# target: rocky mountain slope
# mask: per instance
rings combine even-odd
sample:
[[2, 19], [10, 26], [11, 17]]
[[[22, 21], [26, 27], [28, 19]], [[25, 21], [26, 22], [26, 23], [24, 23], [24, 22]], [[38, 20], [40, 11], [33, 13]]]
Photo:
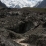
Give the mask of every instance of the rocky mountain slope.
[[37, 7], [40, 8], [46, 8], [46, 0], [42, 0], [44, 1], [40, 3]]
[[[25, 44], [26, 43], [26, 44], [29, 44], [28, 46], [42, 46], [43, 45], [43, 46], [46, 46], [46, 9], [42, 8], [41, 9], [38, 9], [38, 8], [22, 8], [22, 9], [10, 9], [10, 8], [8, 9], [7, 8], [0, 8], [0, 46], [23, 46], [22, 44], [19, 44], [22, 43]], [[20, 41], [20, 43], [17, 43], [18, 40], [21, 40], [22, 38], [25, 38], [25, 40]], [[17, 39], [17, 42], [16, 39]], [[24, 45], [25, 46], [25, 45]]]
[[7, 8], [5, 4], [3, 4], [0, 0], [0, 6], [6, 8]]

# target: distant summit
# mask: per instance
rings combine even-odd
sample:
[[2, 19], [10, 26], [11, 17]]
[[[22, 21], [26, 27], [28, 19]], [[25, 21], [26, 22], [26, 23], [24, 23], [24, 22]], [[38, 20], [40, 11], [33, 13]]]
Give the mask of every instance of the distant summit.
[[[37, 3], [38, 5], [44, 0], [0, 0], [3, 4], [0, 4], [5, 7], [7, 6], [9, 8], [19, 8], [28, 7], [32, 7], [36, 6]], [[39, 4], [39, 2], [40, 2], [40, 3]], [[4, 4], [5, 4], [5, 5], [4, 6]]]
[[27, 7], [40, 8], [46, 8], [46, 0], [19, 0], [21, 1], [17, 0], [0, 0], [0, 6], [6, 8], [20, 8]]

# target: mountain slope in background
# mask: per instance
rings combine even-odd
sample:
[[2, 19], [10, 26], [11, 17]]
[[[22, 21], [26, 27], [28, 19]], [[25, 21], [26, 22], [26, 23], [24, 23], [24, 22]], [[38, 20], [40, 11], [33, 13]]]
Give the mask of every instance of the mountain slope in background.
[[0, 6], [7, 8], [5, 7], [7, 6], [0, 1]]
[[[34, 7], [37, 3], [44, 1], [42, 0], [1, 0], [1, 2], [5, 4], [8, 8], [18, 8], [29, 7]], [[38, 4], [38, 5], [39, 5], [40, 4]]]
[[36, 7], [41, 8], [45, 8], [46, 6], [46, 0], [42, 0], [44, 1], [42, 2]]

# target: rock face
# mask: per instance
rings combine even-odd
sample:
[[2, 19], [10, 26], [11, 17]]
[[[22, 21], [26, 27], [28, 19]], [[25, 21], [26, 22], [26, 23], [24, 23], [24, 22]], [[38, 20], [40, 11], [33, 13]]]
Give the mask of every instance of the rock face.
[[[0, 45], [3, 46], [23, 46], [19, 44], [20, 43], [14, 42], [14, 40], [23, 38], [23, 37], [27, 39], [21, 42], [25, 42], [31, 45], [32, 46], [32, 45], [36, 46], [40, 45], [38, 46], [41, 46], [39, 42], [40, 41], [42, 41], [41, 44], [43, 44], [43, 46], [45, 46], [46, 44], [44, 44], [43, 41], [44, 37], [46, 39], [45, 36], [46, 38], [46, 10], [44, 9], [37, 9], [36, 11], [36, 8], [28, 8], [16, 9], [12, 9], [8, 8], [10, 9], [4, 8], [0, 8]], [[44, 42], [46, 43], [46, 40]], [[31, 39], [32, 39], [32, 40], [31, 41]], [[41, 39], [42, 39], [42, 40], [41, 40]]]

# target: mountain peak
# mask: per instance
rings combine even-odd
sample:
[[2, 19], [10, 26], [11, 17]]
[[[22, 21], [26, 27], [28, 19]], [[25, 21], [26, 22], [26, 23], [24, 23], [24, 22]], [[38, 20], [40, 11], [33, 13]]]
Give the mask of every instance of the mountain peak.
[[42, 2], [44, 0], [1, 0], [1, 2], [5, 4], [8, 8], [18, 8], [29, 7], [34, 7], [38, 2]]

